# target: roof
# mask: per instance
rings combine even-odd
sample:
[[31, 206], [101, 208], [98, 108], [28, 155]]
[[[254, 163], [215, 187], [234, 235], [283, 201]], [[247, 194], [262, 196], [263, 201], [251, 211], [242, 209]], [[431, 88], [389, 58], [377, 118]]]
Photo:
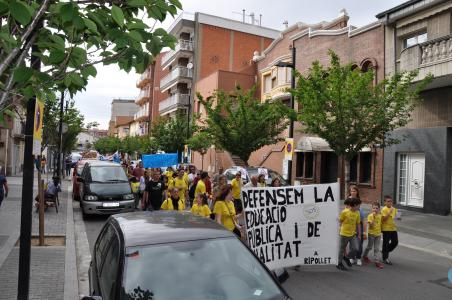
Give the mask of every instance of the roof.
[[130, 123], [134, 120], [134, 117], [132, 116], [116, 116], [116, 122], [115, 127], [116, 127], [129, 124]]
[[400, 11], [405, 10], [400, 16], [398, 15], [393, 17], [400, 18], [403, 14], [403, 16], [411, 14], [416, 12], [427, 7], [438, 4], [439, 3], [449, 1], [447, 0], [410, 0], [392, 8], [382, 12], [376, 15], [376, 18], [380, 19], [389, 16], [391, 19], [392, 17], [388, 15], [392, 14]]
[[151, 211], [136, 212], [112, 215], [111, 218], [115, 220], [120, 227], [123, 234], [126, 247], [135, 246], [195, 240], [229, 237], [234, 237], [233, 233], [227, 230], [215, 222], [207, 218], [196, 216], [189, 212], [159, 211], [149, 212]]

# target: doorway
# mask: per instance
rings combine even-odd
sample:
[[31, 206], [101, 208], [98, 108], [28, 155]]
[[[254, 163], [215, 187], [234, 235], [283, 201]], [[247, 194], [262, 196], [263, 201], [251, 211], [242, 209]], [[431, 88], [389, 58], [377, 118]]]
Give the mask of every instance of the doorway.
[[424, 196], [425, 174], [425, 155], [422, 153], [398, 153], [397, 188], [397, 202], [403, 205], [424, 208]]

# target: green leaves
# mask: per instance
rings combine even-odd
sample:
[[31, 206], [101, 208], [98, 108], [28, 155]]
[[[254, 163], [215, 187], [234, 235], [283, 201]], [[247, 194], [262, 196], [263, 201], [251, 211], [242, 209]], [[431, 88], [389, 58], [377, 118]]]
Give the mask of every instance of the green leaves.
[[70, 2], [61, 6], [60, 14], [62, 19], [63, 23], [66, 22], [70, 21], [77, 16], [77, 9], [75, 5], [71, 2]]
[[33, 75], [33, 71], [31, 68], [23, 66], [20, 66], [14, 70], [14, 74], [13, 81], [16, 83], [24, 83], [28, 80], [29, 80], [32, 75]]
[[114, 21], [122, 28], [124, 25], [124, 16], [123, 12], [120, 8], [115, 5], [112, 5], [111, 11], [111, 15]]
[[26, 25], [31, 22], [33, 10], [27, 5], [22, 1], [14, 0], [12, 1], [11, 1], [9, 6], [10, 12], [14, 19], [20, 23], [20, 24], [25, 26]]
[[87, 55], [85, 50], [81, 48], [77, 47], [76, 47], [72, 49], [71, 55], [69, 61], [69, 66], [74, 68], [78, 68], [84, 64], [87, 60]]

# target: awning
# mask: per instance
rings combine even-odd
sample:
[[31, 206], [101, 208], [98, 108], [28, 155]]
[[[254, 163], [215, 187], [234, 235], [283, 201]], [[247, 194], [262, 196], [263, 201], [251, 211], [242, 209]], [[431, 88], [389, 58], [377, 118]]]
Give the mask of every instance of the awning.
[[[322, 152], [331, 152], [333, 151], [330, 147], [327, 141], [319, 137], [314, 137], [304, 136], [299, 139], [296, 146], [295, 151], [296, 152], [315, 152], [313, 151]], [[365, 147], [359, 152], [370, 152], [373, 150], [369, 147]]]
[[295, 150], [295, 152], [303, 152], [322, 151], [332, 151], [327, 141], [319, 137], [312, 137], [304, 136], [306, 137], [301, 137], [298, 141]]

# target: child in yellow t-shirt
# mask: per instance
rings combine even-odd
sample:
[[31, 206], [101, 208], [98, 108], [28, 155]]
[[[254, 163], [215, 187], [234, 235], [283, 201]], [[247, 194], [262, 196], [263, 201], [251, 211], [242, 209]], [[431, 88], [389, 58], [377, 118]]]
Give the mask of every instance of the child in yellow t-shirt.
[[367, 256], [369, 252], [373, 247], [374, 255], [374, 261], [377, 268], [382, 269], [383, 267], [380, 258], [380, 250], [381, 230], [381, 226], [382, 216], [380, 212], [380, 206], [379, 202], [374, 202], [372, 205], [372, 213], [369, 214], [367, 218], [368, 228], [368, 243], [363, 255], [364, 262], [370, 263], [370, 259]]
[[382, 217], [382, 230], [383, 238], [382, 255], [382, 259], [385, 264], [392, 265], [392, 263], [389, 259], [389, 253], [393, 251], [397, 247], [398, 243], [398, 237], [396, 225], [394, 221], [396, 217], [397, 213], [397, 209], [393, 205], [393, 200], [391, 196], [384, 196], [385, 203], [385, 207], [383, 207], [381, 211]]
[[196, 201], [193, 205], [191, 209], [191, 211], [194, 215], [198, 215], [204, 217], [210, 217], [211, 213], [211, 211], [208, 205], [208, 198], [206, 194], [198, 194], [196, 197]]
[[343, 259], [350, 268], [352, 265], [349, 258], [345, 256], [345, 250], [348, 244], [350, 244], [350, 249], [349, 256], [354, 258], [359, 248], [358, 236], [360, 236], [360, 227], [360, 215], [358, 209], [358, 199], [354, 198], [347, 198], [344, 203], [347, 207], [339, 214], [340, 230], [340, 244], [338, 256], [338, 263], [336, 267], [340, 270], [346, 270], [345, 266], [343, 265], [342, 261]]

